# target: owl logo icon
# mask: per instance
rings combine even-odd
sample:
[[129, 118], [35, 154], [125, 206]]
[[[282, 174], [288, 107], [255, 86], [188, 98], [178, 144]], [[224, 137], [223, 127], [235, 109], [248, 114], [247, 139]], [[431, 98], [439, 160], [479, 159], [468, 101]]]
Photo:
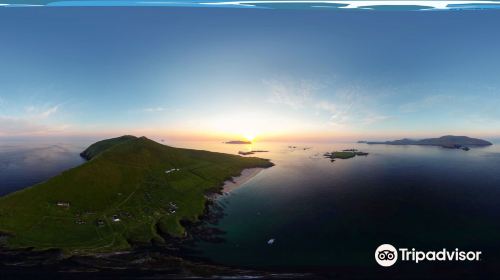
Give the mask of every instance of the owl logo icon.
[[387, 267], [391, 266], [395, 264], [398, 258], [398, 254], [397, 249], [393, 246], [389, 244], [383, 244], [378, 247], [375, 252], [375, 259], [379, 265], [386, 267]]

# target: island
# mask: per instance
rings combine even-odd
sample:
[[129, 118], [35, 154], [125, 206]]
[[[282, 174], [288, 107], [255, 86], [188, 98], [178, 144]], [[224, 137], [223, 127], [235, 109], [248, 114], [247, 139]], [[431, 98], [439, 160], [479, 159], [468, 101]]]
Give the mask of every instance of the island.
[[345, 159], [352, 158], [356, 156], [367, 156], [368, 154], [369, 153], [359, 151], [356, 149], [347, 149], [340, 151], [328, 152], [323, 155], [325, 158], [329, 158], [333, 163], [335, 160], [336, 159]]
[[265, 153], [270, 151], [264, 150], [253, 150], [251, 151], [239, 151], [238, 154], [243, 155], [252, 155], [256, 153]]
[[472, 147], [482, 147], [492, 145], [492, 143], [488, 141], [481, 139], [473, 138], [465, 136], [459, 136], [447, 135], [437, 138], [430, 138], [417, 140], [413, 139], [406, 138], [398, 140], [390, 141], [377, 142], [367, 141], [358, 141], [358, 143], [375, 144], [398, 145], [412, 145], [435, 146], [439, 146], [444, 148], [457, 149], [462, 149], [468, 151]]
[[241, 174], [243, 170], [250, 168], [266, 168], [274, 165], [269, 160], [253, 157], [247, 157], [199, 150], [176, 148], [161, 144], [144, 137], [126, 136], [100, 141], [88, 147], [81, 155], [88, 161], [77, 167], [68, 170], [46, 181], [10, 194], [0, 198], [0, 228], [2, 245], [10, 249], [31, 248], [35, 250], [58, 249], [69, 255], [102, 253], [129, 250], [136, 245], [159, 244], [168, 244], [170, 240], [181, 239], [187, 235], [185, 224], [197, 222], [207, 209], [210, 193], [220, 192], [224, 182]]
[[252, 144], [252, 142], [251, 141], [241, 140], [235, 140], [231, 141], [225, 142], [225, 144]]

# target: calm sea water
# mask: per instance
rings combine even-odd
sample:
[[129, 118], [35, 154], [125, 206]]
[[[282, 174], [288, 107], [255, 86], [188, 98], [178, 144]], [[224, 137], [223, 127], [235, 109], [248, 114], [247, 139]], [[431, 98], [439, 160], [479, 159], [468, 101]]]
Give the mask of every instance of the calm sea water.
[[[189, 142], [185, 143], [167, 143], [173, 146], [187, 147], [232, 153], [249, 149], [270, 150], [257, 156], [269, 158], [277, 165], [263, 171], [230, 194], [220, 197], [218, 201], [225, 209], [225, 215], [216, 226], [226, 232], [223, 243], [210, 243], [198, 242], [195, 247], [200, 252], [196, 255], [224, 265], [270, 269], [325, 269], [337, 267], [372, 268], [377, 266], [373, 257], [375, 248], [382, 243], [389, 243], [399, 247], [430, 249], [454, 248], [483, 251], [483, 261], [466, 265], [462, 268], [473, 270], [500, 263], [500, 145], [483, 148], [474, 148], [469, 151], [453, 150], [436, 147], [374, 145], [346, 143], [321, 144], [263, 143], [252, 146]], [[47, 179], [68, 168], [81, 164], [83, 160], [78, 155], [89, 143], [61, 143], [56, 144], [36, 143], [1, 143], [0, 148], [0, 194], [5, 194]], [[349, 148], [356, 148], [371, 154], [332, 162], [321, 156], [324, 152]], [[446, 268], [448, 264], [432, 264], [433, 268]], [[273, 245], [267, 245], [268, 239], [276, 239]], [[419, 268], [429, 264], [418, 264]]]
[[80, 140], [68, 142], [64, 141], [34, 140], [0, 140], [0, 196], [11, 192], [46, 180], [58, 174], [64, 170], [83, 164], [84, 160], [78, 155], [92, 142]]
[[[420, 250], [462, 249], [483, 251], [482, 262], [464, 264], [442, 263], [406, 264], [410, 270], [441, 271], [451, 267], [464, 273], [484, 272], [498, 264], [500, 259], [500, 147], [496, 145], [484, 148], [474, 148], [467, 152], [436, 147], [347, 144], [319, 144], [301, 145], [295, 149], [290, 149], [284, 144], [263, 145], [255, 148], [271, 150], [258, 156], [271, 158], [276, 165], [263, 171], [247, 183], [227, 196], [220, 197], [219, 203], [224, 206], [226, 215], [217, 226], [226, 232], [224, 243], [200, 243], [195, 247], [201, 251], [198, 255], [222, 264], [247, 267], [316, 270], [345, 268], [367, 270], [379, 268], [374, 259], [374, 251], [380, 244], [389, 243], [397, 247], [416, 248]], [[371, 153], [365, 157], [359, 157], [332, 162], [321, 157], [325, 151], [355, 148]], [[266, 244], [269, 239], [276, 239], [273, 245]]]

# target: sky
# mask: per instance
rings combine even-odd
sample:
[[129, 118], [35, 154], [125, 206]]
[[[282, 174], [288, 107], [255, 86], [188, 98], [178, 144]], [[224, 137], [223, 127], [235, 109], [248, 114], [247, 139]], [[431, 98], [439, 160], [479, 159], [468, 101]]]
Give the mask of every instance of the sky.
[[500, 46], [500, 11], [455, 11], [421, 12], [274, 10], [209, 8], [39, 8], [0, 8], [0, 137], [81, 136], [114, 136], [129, 134], [180, 140], [232, 140], [247, 137], [267, 141], [286, 139], [320, 141], [433, 137], [450, 134], [490, 138], [500, 136]]

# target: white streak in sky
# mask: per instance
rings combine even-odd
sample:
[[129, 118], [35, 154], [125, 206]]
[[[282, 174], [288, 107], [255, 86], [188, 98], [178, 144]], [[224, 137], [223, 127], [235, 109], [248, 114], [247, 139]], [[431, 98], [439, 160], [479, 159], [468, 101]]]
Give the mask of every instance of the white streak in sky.
[[338, 8], [349, 9], [357, 9], [365, 7], [380, 6], [420, 6], [431, 7], [438, 10], [445, 10], [450, 9], [447, 5], [464, 5], [469, 4], [473, 5], [482, 4], [495, 4], [500, 5], [500, 1], [398, 1], [386, 0], [360, 1], [328, 0], [322, 1], [312, 0], [294, 1], [265, 0], [261, 1], [238, 1], [216, 2], [210, 2], [198, 3], [204, 5], [228, 5], [243, 6], [265, 4], [336, 4], [347, 5]]

